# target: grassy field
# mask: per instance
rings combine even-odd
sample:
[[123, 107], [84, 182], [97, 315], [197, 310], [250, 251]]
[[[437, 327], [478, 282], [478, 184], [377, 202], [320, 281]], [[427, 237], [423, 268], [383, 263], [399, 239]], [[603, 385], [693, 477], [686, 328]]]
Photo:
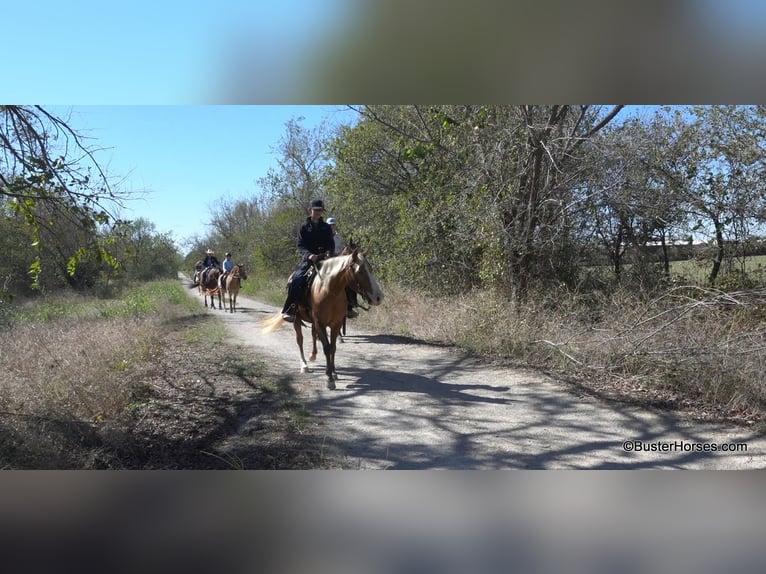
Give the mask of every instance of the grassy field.
[[[721, 270], [722, 280], [726, 280], [726, 275], [734, 273], [739, 276], [743, 272], [751, 278], [753, 282], [763, 285], [766, 284], [766, 256], [754, 256], [731, 262], [725, 262]], [[671, 273], [684, 278], [686, 282], [701, 285], [706, 285], [712, 268], [712, 263], [708, 261], [684, 260], [686, 261], [676, 261], [671, 263]]]

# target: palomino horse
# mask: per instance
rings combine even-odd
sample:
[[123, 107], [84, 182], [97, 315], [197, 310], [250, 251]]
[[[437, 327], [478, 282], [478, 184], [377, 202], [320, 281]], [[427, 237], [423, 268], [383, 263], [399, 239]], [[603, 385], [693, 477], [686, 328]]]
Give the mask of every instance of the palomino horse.
[[[308, 301], [299, 302], [296, 319], [293, 324], [296, 334], [296, 341], [300, 351], [301, 361], [301, 373], [309, 370], [304, 356], [302, 327], [304, 322], [312, 325], [312, 334], [316, 334], [321, 341], [326, 360], [327, 389], [334, 389], [337, 377], [335, 362], [336, 341], [347, 311], [346, 287], [350, 287], [362, 296], [370, 305], [379, 305], [383, 299], [383, 294], [374, 275], [365, 254], [356, 248], [350, 254], [333, 257], [319, 263], [316, 276], [310, 288]], [[264, 323], [264, 332], [271, 332], [284, 322], [280, 313]], [[315, 353], [311, 360], [315, 359]]]
[[215, 309], [214, 296], [218, 295], [218, 309], [223, 310], [221, 290], [219, 280], [222, 273], [220, 269], [216, 267], [211, 267], [207, 272], [203, 283], [201, 276], [200, 278], [200, 289], [204, 296], [205, 306], [207, 309], [207, 297], [210, 296], [210, 308]]
[[247, 279], [247, 275], [243, 264], [236, 264], [230, 273], [226, 276], [224, 288], [229, 300], [229, 309], [231, 313], [234, 313], [238, 293], [241, 287], [241, 281]]

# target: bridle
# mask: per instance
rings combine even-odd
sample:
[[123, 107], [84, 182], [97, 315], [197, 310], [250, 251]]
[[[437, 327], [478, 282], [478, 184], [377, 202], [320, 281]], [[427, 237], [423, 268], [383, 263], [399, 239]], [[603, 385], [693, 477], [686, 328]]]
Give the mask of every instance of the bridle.
[[[353, 259], [349, 259], [348, 271], [351, 275], [352, 281], [349, 282], [350, 288], [361, 295], [361, 296], [367, 304], [371, 306], [372, 302], [366, 290], [362, 286], [360, 281], [357, 277], [357, 272], [354, 271], [353, 267], [354, 263]], [[370, 311], [370, 307], [365, 307], [360, 304], [359, 307], [366, 311]], [[369, 265], [365, 258], [364, 265]], [[364, 267], [361, 263], [359, 267]]]

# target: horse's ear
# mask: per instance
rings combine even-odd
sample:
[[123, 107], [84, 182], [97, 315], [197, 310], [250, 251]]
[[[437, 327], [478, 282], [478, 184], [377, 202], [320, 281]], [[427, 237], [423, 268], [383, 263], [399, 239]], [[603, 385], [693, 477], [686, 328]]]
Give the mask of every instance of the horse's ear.
[[366, 250], [362, 252], [362, 254], [366, 259], [368, 252], [368, 250]]

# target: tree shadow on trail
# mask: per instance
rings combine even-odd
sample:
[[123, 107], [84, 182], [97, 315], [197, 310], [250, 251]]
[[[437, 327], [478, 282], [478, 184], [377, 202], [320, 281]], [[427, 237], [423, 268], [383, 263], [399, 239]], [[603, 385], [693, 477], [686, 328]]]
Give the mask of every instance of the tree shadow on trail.
[[[396, 372], [378, 365], [367, 368], [339, 367], [338, 391], [321, 391], [307, 407], [340, 429], [335, 434], [334, 445], [349, 457], [358, 459], [360, 467], [399, 469], [613, 469], [737, 467], [762, 464], [748, 458], [748, 453], [704, 452], [691, 445], [703, 445], [713, 440], [704, 428], [688, 425], [671, 413], [649, 412], [633, 406], [589, 400], [563, 390], [559, 394], [546, 385], [521, 381], [511, 386], [473, 380], [471, 362], [466, 356], [455, 360], [432, 361], [424, 366], [429, 375]], [[629, 441], [648, 446], [662, 443], [675, 445], [672, 451], [632, 452], [622, 446]], [[736, 441], [755, 441], [755, 433]], [[605, 407], [612, 411], [608, 418], [600, 414]]]
[[[394, 372], [375, 369], [354, 369], [348, 368], [342, 370], [343, 379], [350, 378], [357, 380], [345, 385], [345, 389], [358, 393], [377, 392], [400, 392], [424, 394], [439, 401], [462, 402], [481, 402], [501, 404], [506, 404], [512, 402], [510, 398], [502, 395], [511, 389], [507, 386], [496, 386], [481, 384], [450, 384], [442, 382], [435, 378], [415, 374]], [[471, 391], [484, 391], [485, 395], [475, 394]], [[492, 396], [486, 396], [486, 393], [492, 393]]]

